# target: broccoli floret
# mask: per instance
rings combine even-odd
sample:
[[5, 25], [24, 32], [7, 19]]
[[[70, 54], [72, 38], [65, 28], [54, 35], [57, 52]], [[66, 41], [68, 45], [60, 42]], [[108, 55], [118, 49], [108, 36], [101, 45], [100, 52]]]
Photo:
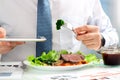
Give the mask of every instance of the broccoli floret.
[[61, 25], [62, 26], [65, 24], [63, 20], [62, 19], [58, 19], [60, 20], [57, 20], [56, 24], [56, 28], [57, 30], [61, 29]]

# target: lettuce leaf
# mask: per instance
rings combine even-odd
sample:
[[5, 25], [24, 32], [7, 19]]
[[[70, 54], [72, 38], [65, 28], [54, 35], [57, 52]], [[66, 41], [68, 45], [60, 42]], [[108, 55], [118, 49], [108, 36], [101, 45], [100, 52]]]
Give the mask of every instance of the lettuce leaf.
[[88, 62], [99, 62], [100, 58], [99, 60], [95, 54], [88, 54], [86, 55], [85, 56], [85, 60]]

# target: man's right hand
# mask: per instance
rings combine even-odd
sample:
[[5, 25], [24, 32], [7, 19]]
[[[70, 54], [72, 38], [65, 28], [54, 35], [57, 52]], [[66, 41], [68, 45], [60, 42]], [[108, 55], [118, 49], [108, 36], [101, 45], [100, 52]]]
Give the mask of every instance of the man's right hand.
[[[13, 42], [1, 41], [0, 44], [0, 54], [6, 54], [7, 53], [16, 47], [16, 46], [24, 44], [26, 42]], [[0, 27], [0, 38], [6, 38], [6, 30], [4, 28]]]

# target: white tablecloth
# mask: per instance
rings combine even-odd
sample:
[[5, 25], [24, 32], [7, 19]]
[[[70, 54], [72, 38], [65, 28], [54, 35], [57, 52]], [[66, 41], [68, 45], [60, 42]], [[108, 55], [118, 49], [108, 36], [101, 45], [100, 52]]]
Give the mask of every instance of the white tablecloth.
[[[1, 64], [0, 71], [0, 80], [120, 80], [120, 66], [106, 66], [102, 63], [98, 64], [91, 64], [93, 65], [89, 64], [81, 67], [74, 68], [70, 68], [70, 70], [66, 69], [68, 70], [58, 70], [60, 71], [53, 70], [55, 71], [48, 69], [50, 70], [42, 70], [31, 67], [26, 67], [26, 68], [22, 70], [20, 67], [21, 66], [15, 67], [13, 67], [15, 65], [11, 65], [13, 66], [9, 68], [10, 64], [13, 64], [13, 63], [8, 62], [6, 63], [2, 62], [4, 63], [0, 63]], [[11, 72], [13, 72], [11, 76], [9, 76]], [[14, 64], [17, 64], [18, 64], [18, 62], [16, 63], [14, 62]], [[19, 63], [21, 65], [20, 61]], [[7, 66], [2, 66], [5, 65]]]
[[82, 67], [78, 69], [71, 70], [65, 71], [67, 70], [59, 71], [43, 71], [36, 69], [30, 68], [30, 67], [24, 70], [24, 74], [23, 75], [22, 80], [120, 80], [120, 66], [106, 66], [102, 64], [100, 65], [89, 65]]

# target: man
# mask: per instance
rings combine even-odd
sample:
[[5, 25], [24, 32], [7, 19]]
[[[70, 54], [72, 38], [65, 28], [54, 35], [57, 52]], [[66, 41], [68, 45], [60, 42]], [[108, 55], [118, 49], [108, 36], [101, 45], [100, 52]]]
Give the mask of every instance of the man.
[[[106, 47], [110, 45], [113, 45], [118, 43], [118, 37], [115, 29], [112, 27], [109, 19], [103, 11], [103, 10], [100, 4], [99, 0], [49, 0], [51, 12], [52, 20], [52, 31], [53, 35], [52, 42], [52, 49], [57, 50], [65, 49], [74, 52], [80, 50], [83, 52], [87, 50], [87, 48], [95, 50], [99, 50], [102, 46]], [[37, 0], [1, 0], [0, 3], [0, 14], [1, 24], [3, 24], [3, 25], [0, 26], [6, 30], [6, 36], [3, 37], [12, 37], [31, 38], [35, 38], [36, 36], [37, 16]], [[34, 54], [35, 56], [35, 42], [26, 42], [25, 44], [23, 43], [25, 42], [1, 42], [0, 45], [0, 51], [2, 55], [2, 61], [13, 61], [25, 60], [28, 55]], [[59, 31], [56, 30], [56, 22], [58, 19], [62, 19], [72, 24], [74, 28], [74, 32], [76, 33], [76, 37], [75, 37], [73, 32], [67, 29], [62, 29]], [[8, 25], [4, 26], [4, 24], [6, 24]], [[0, 35], [5, 33], [0, 32], [2, 33]], [[23, 44], [25, 45], [19, 45], [22, 44]]]

